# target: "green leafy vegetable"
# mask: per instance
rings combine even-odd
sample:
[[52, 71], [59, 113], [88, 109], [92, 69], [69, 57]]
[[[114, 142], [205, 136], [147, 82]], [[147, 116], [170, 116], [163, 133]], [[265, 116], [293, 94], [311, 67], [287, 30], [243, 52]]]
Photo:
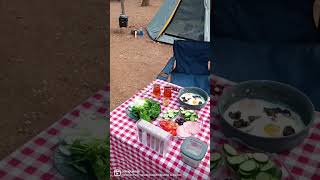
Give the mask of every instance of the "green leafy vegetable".
[[160, 103], [157, 102], [150, 99], [137, 99], [129, 108], [129, 110], [131, 114], [139, 119], [142, 119], [150, 122], [151, 121], [154, 119], [156, 119], [159, 115], [161, 111], [161, 108]]
[[72, 159], [69, 163], [70, 165], [79, 171], [86, 174], [91, 174], [96, 177], [97, 180], [104, 180], [109, 178], [109, 159], [108, 155], [109, 149], [109, 138], [103, 139], [105, 140], [93, 138], [89, 140], [87, 139], [85, 140], [77, 139], [71, 144], [66, 146], [71, 153], [70, 157]]

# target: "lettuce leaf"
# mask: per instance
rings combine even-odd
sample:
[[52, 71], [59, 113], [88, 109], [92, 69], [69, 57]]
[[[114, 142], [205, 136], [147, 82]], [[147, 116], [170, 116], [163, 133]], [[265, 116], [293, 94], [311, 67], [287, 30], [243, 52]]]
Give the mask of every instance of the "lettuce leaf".
[[135, 101], [130, 108], [131, 109], [130, 112], [136, 117], [150, 122], [151, 121], [157, 118], [161, 112], [161, 108], [160, 103], [150, 99], [139, 99]]

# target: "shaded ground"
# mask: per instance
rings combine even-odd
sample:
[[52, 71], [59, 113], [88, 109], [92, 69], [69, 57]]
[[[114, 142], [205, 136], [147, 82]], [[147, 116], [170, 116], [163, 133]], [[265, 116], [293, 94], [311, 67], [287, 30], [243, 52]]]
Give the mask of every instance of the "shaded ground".
[[17, 0], [1, 0], [0, 5], [0, 109], [1, 114], [0, 127], [0, 155], [1, 159], [56, 121], [62, 116], [95, 92], [103, 87], [108, 73], [106, 69], [105, 49], [107, 45], [105, 27], [108, 21], [108, 2], [104, 0], [80, 0], [58, 1], [50, 0], [46, 1], [34, 0], [23, 1]]
[[120, 3], [117, 1], [111, 1], [110, 6], [110, 53], [111, 77], [110, 81], [111, 89], [111, 110], [115, 108], [133, 95], [137, 91], [143, 88], [153, 80], [165, 65], [170, 57], [172, 56], [172, 46], [163, 44], [156, 43], [150, 39], [146, 33], [144, 39], [135, 39], [133, 35], [130, 34], [131, 29], [136, 29], [141, 27], [145, 28], [155, 14], [164, 0], [153, 0], [150, 2], [151, 6], [143, 7], [140, 6], [141, 2], [140, 0], [131, 0], [129, 1], [125, 1], [125, 7], [126, 13], [129, 17], [129, 28], [120, 30], [118, 23], [118, 18], [120, 14]]

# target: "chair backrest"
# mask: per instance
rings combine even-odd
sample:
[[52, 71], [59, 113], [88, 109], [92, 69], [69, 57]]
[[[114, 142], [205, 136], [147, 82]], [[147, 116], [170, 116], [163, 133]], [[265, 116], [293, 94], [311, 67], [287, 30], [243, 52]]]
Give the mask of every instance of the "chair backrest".
[[314, 0], [260, 0], [256, 1], [250, 0], [221, 0], [219, 1], [213, 1], [214, 14], [212, 19], [213, 25], [213, 40], [215, 37], [224, 38], [231, 38], [236, 40], [260, 42], [273, 42], [304, 43], [319, 42], [320, 38], [320, 34], [315, 25], [313, 15], [313, 10]]
[[175, 72], [179, 73], [194, 74], [205, 75], [209, 75], [210, 73], [208, 68], [208, 64], [210, 56], [210, 50], [211, 50], [209, 42], [203, 42], [184, 40], [175, 40], [173, 46], [174, 56], [176, 60], [176, 63]]

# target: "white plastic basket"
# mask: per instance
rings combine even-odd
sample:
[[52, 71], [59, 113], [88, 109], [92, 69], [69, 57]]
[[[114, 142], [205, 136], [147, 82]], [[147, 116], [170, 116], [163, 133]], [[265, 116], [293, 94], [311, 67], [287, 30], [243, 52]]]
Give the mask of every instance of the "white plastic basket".
[[170, 145], [172, 135], [159, 127], [148, 122], [144, 120], [139, 120], [137, 123], [137, 130], [138, 138], [140, 142], [164, 156], [167, 152], [168, 148]]

